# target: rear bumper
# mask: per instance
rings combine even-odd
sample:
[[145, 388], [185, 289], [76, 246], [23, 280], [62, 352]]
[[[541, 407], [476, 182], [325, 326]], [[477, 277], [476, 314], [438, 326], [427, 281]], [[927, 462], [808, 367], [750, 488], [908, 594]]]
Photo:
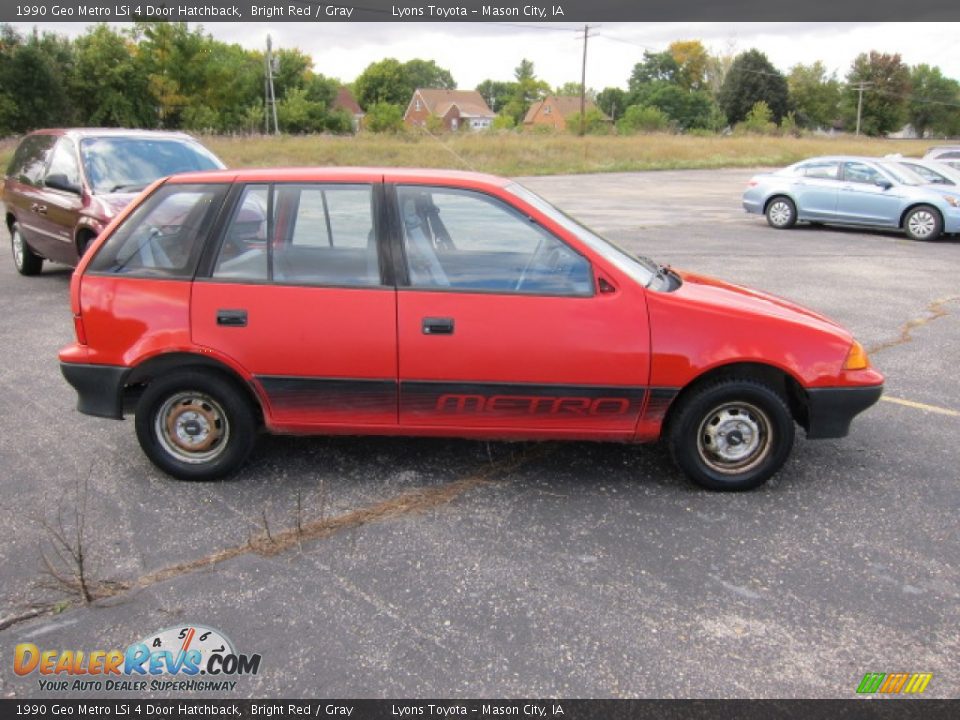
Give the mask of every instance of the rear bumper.
[[82, 413], [94, 416], [116, 419], [123, 419], [122, 392], [130, 368], [118, 366], [70, 363], [60, 362], [61, 370], [64, 377], [76, 391], [78, 395], [77, 409]]
[[843, 438], [848, 434], [850, 424], [854, 417], [876, 403], [882, 395], [883, 384], [871, 386], [816, 388], [807, 390], [808, 404], [807, 439]]

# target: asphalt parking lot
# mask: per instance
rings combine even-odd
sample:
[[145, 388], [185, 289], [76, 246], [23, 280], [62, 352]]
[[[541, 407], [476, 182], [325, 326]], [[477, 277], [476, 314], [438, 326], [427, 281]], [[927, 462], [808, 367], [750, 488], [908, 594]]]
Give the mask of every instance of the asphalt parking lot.
[[[241, 652], [262, 654], [261, 673], [239, 679], [233, 697], [851, 697], [865, 672], [931, 672], [927, 697], [960, 696], [960, 524], [960, 382], [960, 238], [913, 244], [898, 234], [804, 227], [778, 232], [740, 210], [739, 196], [751, 171], [728, 170], [537, 178], [524, 183], [629, 248], [668, 263], [781, 294], [839, 320], [858, 336], [887, 377], [886, 399], [856, 420], [846, 440], [798, 442], [786, 468], [764, 488], [747, 494], [714, 494], [687, 483], [661, 448], [579, 443], [513, 444], [394, 438], [263, 438], [249, 465], [232, 481], [191, 485], [163, 477], [140, 452], [131, 424], [78, 415], [73, 391], [60, 377], [56, 352], [73, 338], [67, 293], [70, 271], [52, 265], [37, 279], [17, 276], [7, 249], [0, 254], [3, 354], [0, 370], [0, 618], [12, 623], [0, 632], [0, 697], [63, 697], [39, 691], [36, 676], [17, 677], [11, 662], [16, 643], [85, 650], [122, 648], [162, 628], [197, 622], [223, 631]], [[89, 578], [108, 597], [84, 607], [47, 582], [41, 558], [60, 507], [69, 530], [78, 498], [84, 499]], [[25, 617], [55, 604], [57, 613]]]

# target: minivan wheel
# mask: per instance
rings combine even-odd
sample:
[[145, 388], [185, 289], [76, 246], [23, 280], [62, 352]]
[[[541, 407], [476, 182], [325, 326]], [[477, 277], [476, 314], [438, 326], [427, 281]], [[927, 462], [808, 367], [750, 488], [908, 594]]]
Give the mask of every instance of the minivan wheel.
[[787, 229], [793, 227], [797, 220], [797, 212], [796, 207], [793, 201], [786, 197], [776, 197], [769, 202], [765, 213], [769, 225], [776, 229]]
[[675, 462], [691, 480], [705, 488], [713, 490], [742, 491], [759, 487], [783, 466], [792, 448], [795, 435], [795, 425], [784, 398], [770, 386], [754, 380], [733, 378], [721, 380], [705, 386], [682, 400], [671, 419], [668, 434], [669, 449]]
[[14, 262], [16, 268], [21, 275], [28, 276], [32, 276], [40, 273], [43, 260], [31, 250], [25, 241], [17, 223], [13, 223], [11, 230], [11, 244]]
[[196, 370], [187, 370], [160, 377], [149, 384], [138, 401], [135, 416], [136, 433], [141, 447], [150, 460], [163, 471], [181, 480], [212, 480], [231, 474], [245, 461], [253, 447], [256, 436], [256, 422], [253, 410], [243, 392], [230, 381], [213, 373]]
[[939, 212], [934, 208], [927, 206], [919, 206], [910, 210], [904, 218], [903, 228], [907, 236], [911, 239], [919, 241], [933, 240], [939, 237], [943, 228], [943, 221]]

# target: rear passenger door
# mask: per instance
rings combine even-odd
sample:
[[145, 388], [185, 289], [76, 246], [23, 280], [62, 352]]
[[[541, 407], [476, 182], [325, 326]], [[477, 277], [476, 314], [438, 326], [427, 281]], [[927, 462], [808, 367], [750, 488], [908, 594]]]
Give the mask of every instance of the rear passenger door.
[[292, 429], [330, 424], [350, 426], [395, 425], [397, 421], [396, 363], [396, 295], [390, 275], [382, 273], [378, 247], [382, 183], [346, 183], [253, 184], [240, 188], [206, 275], [195, 282], [191, 307], [192, 341], [227, 356], [251, 373], [267, 399], [271, 423]]

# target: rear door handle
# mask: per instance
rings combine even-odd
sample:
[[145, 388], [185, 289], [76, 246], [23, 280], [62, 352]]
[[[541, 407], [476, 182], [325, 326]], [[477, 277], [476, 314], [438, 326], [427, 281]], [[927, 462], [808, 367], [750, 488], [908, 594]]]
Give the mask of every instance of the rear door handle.
[[236, 327], [247, 327], [247, 311], [240, 309], [219, 309], [217, 312], [217, 325], [221, 326]]
[[422, 319], [422, 331], [424, 335], [450, 334], [454, 334], [454, 319], [450, 318], [434, 318], [428, 317]]
[[35, 203], [31, 205], [31, 210], [40, 214], [47, 214], [47, 206]]

